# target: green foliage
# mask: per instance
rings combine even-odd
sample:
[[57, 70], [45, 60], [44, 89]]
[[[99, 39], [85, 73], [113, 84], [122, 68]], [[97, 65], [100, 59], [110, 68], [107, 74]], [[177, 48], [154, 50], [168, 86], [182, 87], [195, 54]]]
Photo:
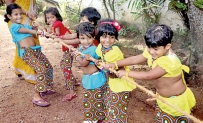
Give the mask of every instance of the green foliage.
[[36, 1], [37, 5], [37, 9], [38, 13], [44, 12], [43, 11], [42, 7], [43, 8], [42, 4], [42, 0], [38, 0]]
[[[125, 11], [121, 6], [129, 0], [100, 0], [103, 4], [103, 5], [105, 8], [108, 15], [108, 10], [110, 12], [108, 8], [110, 8], [111, 12], [113, 13], [113, 17], [111, 17], [111, 14], [109, 18], [116, 19], [117, 16], [123, 16], [121, 18], [125, 16]], [[107, 8], [105, 6], [106, 4]]]
[[161, 15], [161, 10], [165, 1], [166, 0], [129, 0], [128, 7], [129, 8], [131, 8], [131, 14], [133, 14], [134, 18], [134, 20], [136, 20], [141, 17], [143, 21], [142, 20], [142, 24], [143, 24], [141, 28], [142, 28], [141, 32], [143, 33], [141, 34], [144, 34], [149, 26], [153, 25], [151, 24], [159, 23], [159, 22]]
[[191, 43], [188, 39], [189, 30], [186, 29], [188, 28], [181, 28], [179, 27], [174, 30], [174, 35], [173, 40], [172, 40], [175, 45], [176, 43], [180, 45], [182, 49], [183, 48], [186, 48], [191, 45]]
[[6, 10], [6, 5], [4, 5], [0, 7], [1, 10]]
[[203, 0], [195, 0], [194, 3], [194, 5], [198, 8], [203, 9]]
[[[80, 13], [81, 4], [76, 4], [78, 3], [82, 3], [82, 0], [75, 0], [72, 2], [68, 2], [68, 0], [64, 0], [58, 4], [58, 7], [56, 4], [56, 6], [64, 21], [65, 25], [73, 29], [75, 28], [75, 25], [79, 23], [80, 15], [79, 17]], [[72, 7], [69, 7], [70, 6]]]
[[179, 36], [184, 37], [188, 35], [188, 30], [183, 28], [178, 27], [177, 29], [176, 27], [176, 31], [175, 29], [174, 34]]
[[137, 34], [140, 34], [139, 28], [134, 24], [128, 23], [124, 21], [123, 21], [118, 22], [122, 25], [122, 29], [119, 31], [119, 36], [124, 37], [133, 37]]
[[67, 18], [67, 14], [68, 16], [67, 11], [67, 5], [68, 5], [66, 0], [61, 1], [63, 2], [58, 2], [58, 6], [57, 4], [56, 6], [60, 14], [65, 21]]
[[169, 2], [168, 9], [171, 10], [172, 10], [176, 12], [180, 12], [184, 10], [187, 10], [187, 4], [179, 1], [180, 0], [172, 0]]

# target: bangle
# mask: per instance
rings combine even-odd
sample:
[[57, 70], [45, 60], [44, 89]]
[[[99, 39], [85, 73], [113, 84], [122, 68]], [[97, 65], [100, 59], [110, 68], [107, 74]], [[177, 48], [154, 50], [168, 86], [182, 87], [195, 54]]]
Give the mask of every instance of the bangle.
[[75, 58], [76, 62], [78, 59], [77, 59], [79, 55], [80, 57], [80, 54], [79, 54], [78, 55], [77, 54]]
[[36, 28], [38, 26], [34, 26], [35, 22], [33, 22], [32, 25], [32, 29]]
[[60, 39], [64, 40], [64, 35], [63, 35], [59, 37], [62, 38]]
[[32, 29], [34, 29], [38, 26], [32, 26]]
[[60, 36], [57, 37], [63, 40], [64, 39], [64, 35]]
[[40, 35], [42, 37], [44, 37], [44, 31], [42, 31]]
[[129, 77], [129, 72], [131, 71], [127, 71], [126, 69], [126, 77]]
[[34, 35], [38, 36], [38, 30], [36, 30], [36, 34]]
[[118, 65], [116, 61], [114, 62], [115, 64], [115, 69], [117, 70], [118, 69]]

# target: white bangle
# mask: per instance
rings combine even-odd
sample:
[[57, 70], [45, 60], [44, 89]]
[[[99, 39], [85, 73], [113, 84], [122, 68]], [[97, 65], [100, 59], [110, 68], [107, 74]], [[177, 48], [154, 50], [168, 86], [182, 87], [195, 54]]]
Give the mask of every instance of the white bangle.
[[76, 62], [78, 59], [77, 60], [78, 56], [81, 56], [78, 54], [75, 58]]

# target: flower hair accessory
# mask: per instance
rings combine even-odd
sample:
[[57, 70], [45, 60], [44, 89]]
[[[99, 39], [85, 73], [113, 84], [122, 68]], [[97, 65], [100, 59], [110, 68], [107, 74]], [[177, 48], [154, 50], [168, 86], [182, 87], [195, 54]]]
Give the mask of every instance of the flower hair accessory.
[[118, 33], [121, 29], [121, 27], [119, 23], [115, 20], [112, 22], [103, 22], [98, 25], [99, 26], [103, 24], [111, 24], [117, 31]]

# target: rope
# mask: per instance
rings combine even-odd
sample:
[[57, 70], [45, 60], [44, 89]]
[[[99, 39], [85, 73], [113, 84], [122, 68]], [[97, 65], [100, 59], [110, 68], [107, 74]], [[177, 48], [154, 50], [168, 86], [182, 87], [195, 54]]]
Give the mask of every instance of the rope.
[[[160, 100], [161, 101], [169, 106], [173, 108], [179, 112], [186, 116], [192, 120], [196, 123], [203, 123], [203, 121], [200, 120], [184, 111], [183, 111], [172, 104], [168, 102], [162, 98], [158, 95], [155, 94], [151, 91], [140, 85], [134, 81], [129, 79], [128, 77], [124, 76], [121, 78], [124, 79], [137, 87], [144, 92], [153, 97]], [[60, 40], [59, 39], [59, 43], [71, 49], [76, 50], [76, 49], [66, 44]], [[117, 73], [114, 69], [110, 68], [109, 69], [110, 71], [116, 74]], [[95, 59], [91, 57], [90, 59], [94, 62], [96, 59]], [[80, 52], [77, 52], [81, 55], [86, 55]], [[100, 63], [101, 66], [105, 64], [106, 63]]]

